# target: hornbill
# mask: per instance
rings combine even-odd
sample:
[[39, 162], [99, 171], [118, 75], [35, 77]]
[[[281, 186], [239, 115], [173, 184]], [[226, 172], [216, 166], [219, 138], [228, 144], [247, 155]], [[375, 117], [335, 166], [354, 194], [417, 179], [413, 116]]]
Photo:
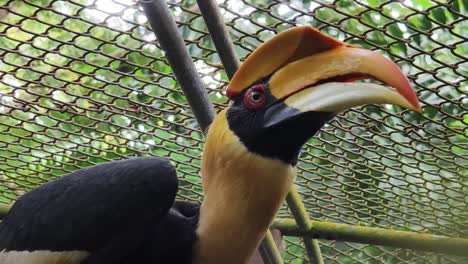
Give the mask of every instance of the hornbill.
[[[175, 201], [178, 184], [175, 170], [168, 160], [154, 157], [137, 158], [101, 164], [77, 171], [43, 185], [19, 198], [0, 225], [0, 264], [100, 263], [199, 263], [208, 264], [231, 263], [246, 263], [260, 242], [280, 207], [295, 177], [295, 166], [302, 145], [339, 112], [354, 106], [373, 103], [395, 104], [416, 111], [420, 109], [418, 100], [406, 77], [394, 63], [377, 53], [341, 42], [323, 34], [311, 27], [304, 26], [290, 29], [280, 33], [259, 47], [245, 60], [232, 79], [227, 89], [227, 95], [231, 100], [230, 106], [218, 113], [208, 131], [202, 157], [201, 172], [204, 200], [201, 206], [195, 203]], [[354, 82], [362, 79], [375, 79], [385, 84]]]

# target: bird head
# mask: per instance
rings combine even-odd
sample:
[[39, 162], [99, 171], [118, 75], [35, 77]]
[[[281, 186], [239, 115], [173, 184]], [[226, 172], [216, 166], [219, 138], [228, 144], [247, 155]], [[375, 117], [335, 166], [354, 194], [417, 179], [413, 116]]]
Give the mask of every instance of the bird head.
[[[218, 114], [208, 132], [202, 163], [202, 172], [205, 200], [202, 208], [200, 232], [203, 243], [215, 247], [230, 240], [233, 263], [241, 263], [245, 260], [239, 252], [245, 251], [247, 257], [259, 242], [274, 217], [290, 187], [295, 175], [294, 166], [303, 145], [338, 113], [353, 107], [368, 104], [393, 104], [417, 111], [421, 108], [414, 91], [405, 76], [395, 63], [375, 52], [347, 44], [326, 35], [311, 27], [304, 26], [290, 29], [280, 33], [256, 49], [243, 63], [232, 78], [226, 93], [231, 101], [229, 106]], [[242, 226], [242, 230], [233, 231], [232, 240], [227, 239], [228, 235], [219, 236], [237, 225]], [[382, 83], [354, 82], [363, 79], [374, 79]], [[222, 255], [219, 250], [214, 251], [218, 257]], [[241, 242], [235, 247], [236, 239]], [[213, 254], [206, 251], [206, 255]]]
[[[227, 89], [227, 96], [233, 101], [226, 113], [229, 127], [248, 150], [259, 155], [279, 160], [294, 165], [302, 145], [311, 137], [328, 121], [339, 112], [355, 106], [377, 103], [382, 104], [395, 104], [413, 110], [419, 110], [420, 106], [416, 96], [407, 79], [395, 63], [375, 52], [346, 44], [328, 36], [311, 27], [303, 26], [284, 31], [263, 44], [250, 55], [237, 71]], [[361, 79], [376, 79], [384, 84], [353, 82]]]

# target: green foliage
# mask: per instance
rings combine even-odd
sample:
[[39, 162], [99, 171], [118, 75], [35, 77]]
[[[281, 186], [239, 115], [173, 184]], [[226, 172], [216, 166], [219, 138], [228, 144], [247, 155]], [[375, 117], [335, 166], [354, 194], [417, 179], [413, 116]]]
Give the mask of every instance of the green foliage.
[[[368, 225], [464, 237], [468, 235], [467, 195], [468, 187], [466, 162], [467, 150], [466, 78], [468, 71], [463, 65], [468, 53], [466, 41], [467, 23], [467, 2], [462, 0], [443, 2], [410, 0], [395, 2], [375, 0], [349, 1], [289, 1], [232, 0], [219, 2], [240, 58], [244, 58], [261, 43], [277, 32], [296, 25], [312, 25], [341, 40], [375, 50], [398, 62], [413, 84], [424, 107], [422, 113], [415, 113], [392, 106], [369, 106], [344, 112], [309, 142], [302, 154], [299, 166], [298, 188], [312, 218], [352, 224]], [[25, 191], [64, 174], [101, 162], [129, 157], [151, 155], [169, 157], [178, 169], [182, 199], [201, 200], [200, 158], [204, 140], [177, 82], [143, 15], [133, 0], [77, 0], [69, 1], [29, 0], [0, 0], [0, 178], [0, 202], [10, 203]], [[195, 64], [218, 110], [228, 103], [223, 93], [228, 80], [194, 1], [173, 0], [170, 5]], [[456, 258], [395, 249], [324, 241], [321, 246], [327, 263], [461, 263]], [[303, 263], [306, 255], [300, 238], [287, 238], [287, 263]], [[289, 215], [287, 208], [282, 208], [281, 216]]]

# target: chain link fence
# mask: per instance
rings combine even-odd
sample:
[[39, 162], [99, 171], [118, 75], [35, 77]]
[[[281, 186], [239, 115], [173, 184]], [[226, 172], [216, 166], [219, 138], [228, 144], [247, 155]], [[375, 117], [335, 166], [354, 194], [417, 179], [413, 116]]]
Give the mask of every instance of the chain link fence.
[[[416, 113], [393, 106], [368, 106], [349, 110], [336, 118], [305, 146], [300, 157], [297, 187], [312, 219], [468, 238], [467, 97], [468, 15], [466, 0], [448, 1], [410, 0], [386, 2], [377, 0], [300, 1], [218, 0], [239, 57], [243, 59], [260, 44], [282, 30], [298, 25], [312, 25], [338, 39], [380, 52], [398, 63], [414, 85], [423, 107], [422, 113]], [[198, 174], [204, 138], [138, 3], [133, 0], [0, 0], [0, 203], [9, 204], [26, 191], [67, 173], [102, 162], [130, 157], [152, 155], [169, 157], [176, 167], [181, 181], [179, 199], [202, 200], [201, 180]], [[228, 81], [195, 0], [174, 0], [169, 3], [193, 60], [215, 106], [219, 111], [229, 103], [223, 93]], [[468, 263], [468, 259], [446, 255], [361, 244], [320, 240], [320, 244], [326, 263]], [[309, 263], [300, 237], [286, 237], [285, 262], [290, 263]], [[279, 214], [283, 217], [291, 217], [285, 205]]]

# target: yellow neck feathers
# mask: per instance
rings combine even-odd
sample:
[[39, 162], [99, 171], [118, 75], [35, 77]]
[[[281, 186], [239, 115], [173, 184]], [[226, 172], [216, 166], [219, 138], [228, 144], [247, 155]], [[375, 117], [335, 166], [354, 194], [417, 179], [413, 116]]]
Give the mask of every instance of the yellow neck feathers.
[[197, 251], [196, 262], [203, 264], [216, 264], [223, 263], [241, 264], [246, 263], [257, 247], [269, 227], [286, 196], [295, 175], [295, 171], [293, 167], [281, 161], [264, 157], [248, 151], [233, 132], [229, 128], [226, 116], [225, 110], [218, 114], [210, 127], [202, 160], [202, 174], [205, 197], [201, 208], [198, 232], [199, 240], [196, 251]]

